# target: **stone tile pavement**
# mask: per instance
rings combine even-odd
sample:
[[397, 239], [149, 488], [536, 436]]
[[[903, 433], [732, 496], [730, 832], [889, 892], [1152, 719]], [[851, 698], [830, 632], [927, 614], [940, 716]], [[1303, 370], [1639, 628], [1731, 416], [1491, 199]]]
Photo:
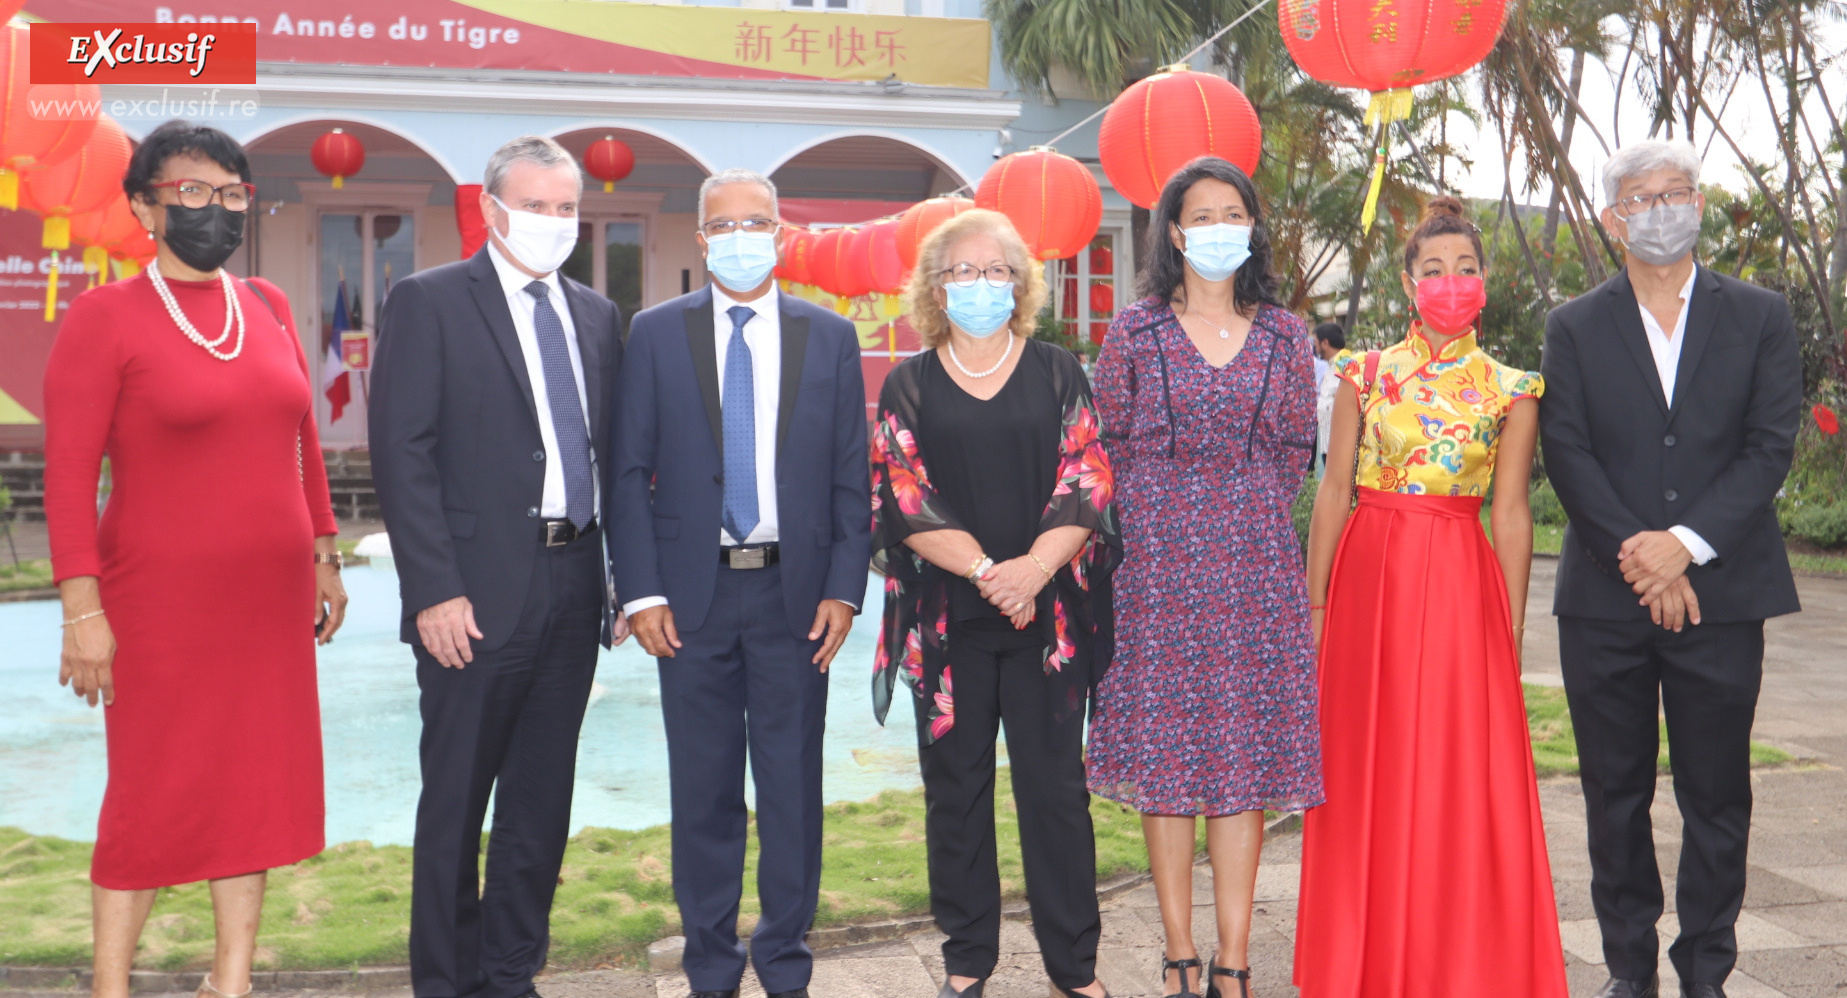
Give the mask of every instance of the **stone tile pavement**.
[[[1801, 579], [1806, 613], [1771, 623], [1756, 736], [1796, 754], [1804, 764], [1757, 773], [1748, 891], [1739, 926], [1740, 962], [1726, 989], [1733, 998], [1830, 998], [1847, 995], [1847, 591], [1847, 580]], [[1574, 779], [1560, 779], [1540, 786], [1572, 994], [1590, 996], [1606, 977], [1588, 892], [1589, 875], [1581, 794]], [[814, 998], [932, 998], [941, 981], [940, 937], [931, 929], [899, 940], [821, 951], [811, 988]], [[1290, 981], [1300, 838], [1282, 833], [1268, 842], [1261, 867], [1251, 949], [1255, 995], [1271, 998], [1294, 996]], [[1106, 900], [1098, 972], [1114, 996], [1158, 996], [1162, 936], [1152, 888], [1144, 884]], [[546, 975], [538, 985], [546, 998], [686, 998], [686, 978], [677, 973], [600, 971]], [[1011, 918], [1003, 924], [1001, 965], [986, 991], [993, 998], [1045, 998], [1049, 992], [1028, 924]], [[1535, 563], [1526, 660], [1529, 682], [1558, 683], [1557, 644], [1548, 614], [1555, 562], [1542, 558]], [[1680, 830], [1670, 780], [1662, 780], [1654, 808], [1658, 861], [1667, 879], [1668, 913], [1661, 922], [1664, 994], [1677, 994], [1664, 956], [1675, 927], [1672, 896]], [[1195, 880], [1195, 944], [1208, 956], [1214, 947], [1209, 882], [1202, 869]], [[369, 998], [410, 998], [408, 988], [369, 992]], [[747, 974], [742, 998], [762, 998], [762, 988]], [[307, 998], [335, 998], [331, 992], [293, 992]], [[69, 998], [71, 991], [38, 993]]]

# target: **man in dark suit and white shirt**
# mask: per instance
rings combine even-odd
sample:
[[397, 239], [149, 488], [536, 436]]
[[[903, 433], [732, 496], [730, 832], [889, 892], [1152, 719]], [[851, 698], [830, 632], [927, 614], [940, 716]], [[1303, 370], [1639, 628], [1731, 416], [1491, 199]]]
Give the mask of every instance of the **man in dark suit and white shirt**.
[[870, 504], [865, 400], [857, 331], [834, 312], [778, 292], [774, 276], [780, 230], [775, 188], [761, 175], [734, 169], [709, 177], [699, 192], [699, 242], [716, 283], [636, 315], [621, 380], [611, 492], [615, 512], [611, 540], [618, 589], [640, 644], [658, 659], [670, 765], [674, 889], [686, 938], [683, 965], [696, 996], [735, 996], [747, 958], [736, 932], [747, 830], [743, 783], [747, 751], [756, 788], [761, 916], [751, 937], [749, 959], [769, 996], [805, 998], [813, 958], [805, 941], [817, 904], [821, 851], [821, 749], [826, 707], [826, 671], [865, 595], [870, 554]]
[[1664, 707], [1676, 798], [1684, 821], [1676, 892], [1679, 936], [1668, 951], [1685, 997], [1719, 998], [1737, 955], [1734, 927], [1744, 895], [1751, 804], [1749, 740], [1762, 673], [1764, 619], [1800, 610], [1773, 503], [1790, 468], [1803, 393], [1799, 351], [1787, 304], [1782, 295], [1713, 272], [1693, 260], [1703, 210], [1698, 155], [1690, 144], [1649, 141], [1622, 149], [1606, 165], [1604, 224], [1627, 245], [1627, 267], [1604, 285], [1555, 310], [1548, 319], [1541, 418], [1545, 467], [1570, 519], [1555, 596], [1563, 674], [1576, 736], [1589, 825], [1593, 899], [1610, 976], [1601, 998], [1653, 998], [1658, 990], [1656, 922], [1665, 908], [1649, 814], [1656, 783], [1657, 713]]
[[[415, 273], [394, 286], [382, 311], [370, 417], [372, 467], [404, 598], [401, 638], [413, 646], [421, 695], [423, 788], [416, 819], [409, 956], [415, 998], [516, 998], [535, 995], [532, 980], [546, 960], [550, 908], [567, 838], [578, 736], [596, 666], [599, 643], [626, 633], [613, 605], [601, 528], [609, 498], [600, 485], [621, 350], [619, 314], [612, 302], [557, 272], [576, 240], [582, 179], [575, 160], [551, 139], [528, 135], [506, 144], [489, 159], [481, 202], [490, 242], [470, 259]], [[477, 892], [481, 831], [491, 790], [496, 799], [484, 890]]]

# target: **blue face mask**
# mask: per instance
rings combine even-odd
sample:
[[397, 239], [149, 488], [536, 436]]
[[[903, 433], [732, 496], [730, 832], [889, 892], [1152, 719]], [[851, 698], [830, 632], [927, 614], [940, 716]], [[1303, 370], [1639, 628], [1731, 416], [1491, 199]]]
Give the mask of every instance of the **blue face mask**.
[[945, 313], [955, 325], [969, 335], [978, 338], [985, 338], [999, 331], [1007, 325], [1015, 310], [1014, 288], [1011, 282], [996, 287], [983, 278], [979, 278], [966, 288], [954, 283], [944, 285], [946, 296]]
[[1209, 281], [1222, 281], [1232, 276], [1250, 256], [1249, 248], [1252, 226], [1220, 223], [1182, 230], [1185, 242], [1184, 255], [1188, 263], [1199, 276]]
[[757, 289], [770, 275], [778, 261], [775, 233], [748, 233], [741, 230], [707, 238], [707, 267], [717, 282], [730, 291], [741, 293]]

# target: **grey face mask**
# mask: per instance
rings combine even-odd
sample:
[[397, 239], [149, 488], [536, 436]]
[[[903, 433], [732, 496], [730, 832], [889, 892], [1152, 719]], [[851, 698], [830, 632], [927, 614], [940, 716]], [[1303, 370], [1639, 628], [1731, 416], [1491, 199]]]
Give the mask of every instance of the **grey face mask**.
[[1671, 264], [1683, 258], [1692, 250], [1698, 239], [1701, 222], [1701, 207], [1696, 202], [1683, 205], [1659, 205], [1626, 219], [1628, 234], [1625, 244], [1629, 252], [1645, 263], [1660, 266]]

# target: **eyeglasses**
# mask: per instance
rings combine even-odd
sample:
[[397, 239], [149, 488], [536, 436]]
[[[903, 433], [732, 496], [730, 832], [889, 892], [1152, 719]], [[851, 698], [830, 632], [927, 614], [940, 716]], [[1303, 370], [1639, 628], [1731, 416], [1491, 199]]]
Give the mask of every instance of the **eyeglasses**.
[[151, 185], [151, 189], [174, 188], [179, 204], [189, 208], [205, 208], [216, 198], [228, 211], [239, 212], [246, 211], [255, 200], [256, 186], [246, 183], [235, 183], [214, 187], [203, 181], [190, 179], [183, 179]]
[[1627, 217], [1649, 210], [1658, 205], [1681, 206], [1691, 203], [1697, 190], [1694, 186], [1676, 188], [1656, 194], [1641, 194], [1619, 199], [1614, 203], [1614, 207], [1619, 215]]
[[766, 218], [753, 218], [740, 221], [727, 220], [707, 222], [701, 228], [705, 235], [712, 237], [728, 234], [740, 229], [749, 234], [766, 234], [776, 232], [780, 227], [780, 222]]
[[962, 263], [939, 272], [938, 276], [947, 278], [949, 282], [964, 288], [973, 286], [978, 278], [984, 278], [992, 286], [999, 287], [1013, 283], [1016, 270], [1007, 264], [995, 264], [983, 269], [967, 263]]

